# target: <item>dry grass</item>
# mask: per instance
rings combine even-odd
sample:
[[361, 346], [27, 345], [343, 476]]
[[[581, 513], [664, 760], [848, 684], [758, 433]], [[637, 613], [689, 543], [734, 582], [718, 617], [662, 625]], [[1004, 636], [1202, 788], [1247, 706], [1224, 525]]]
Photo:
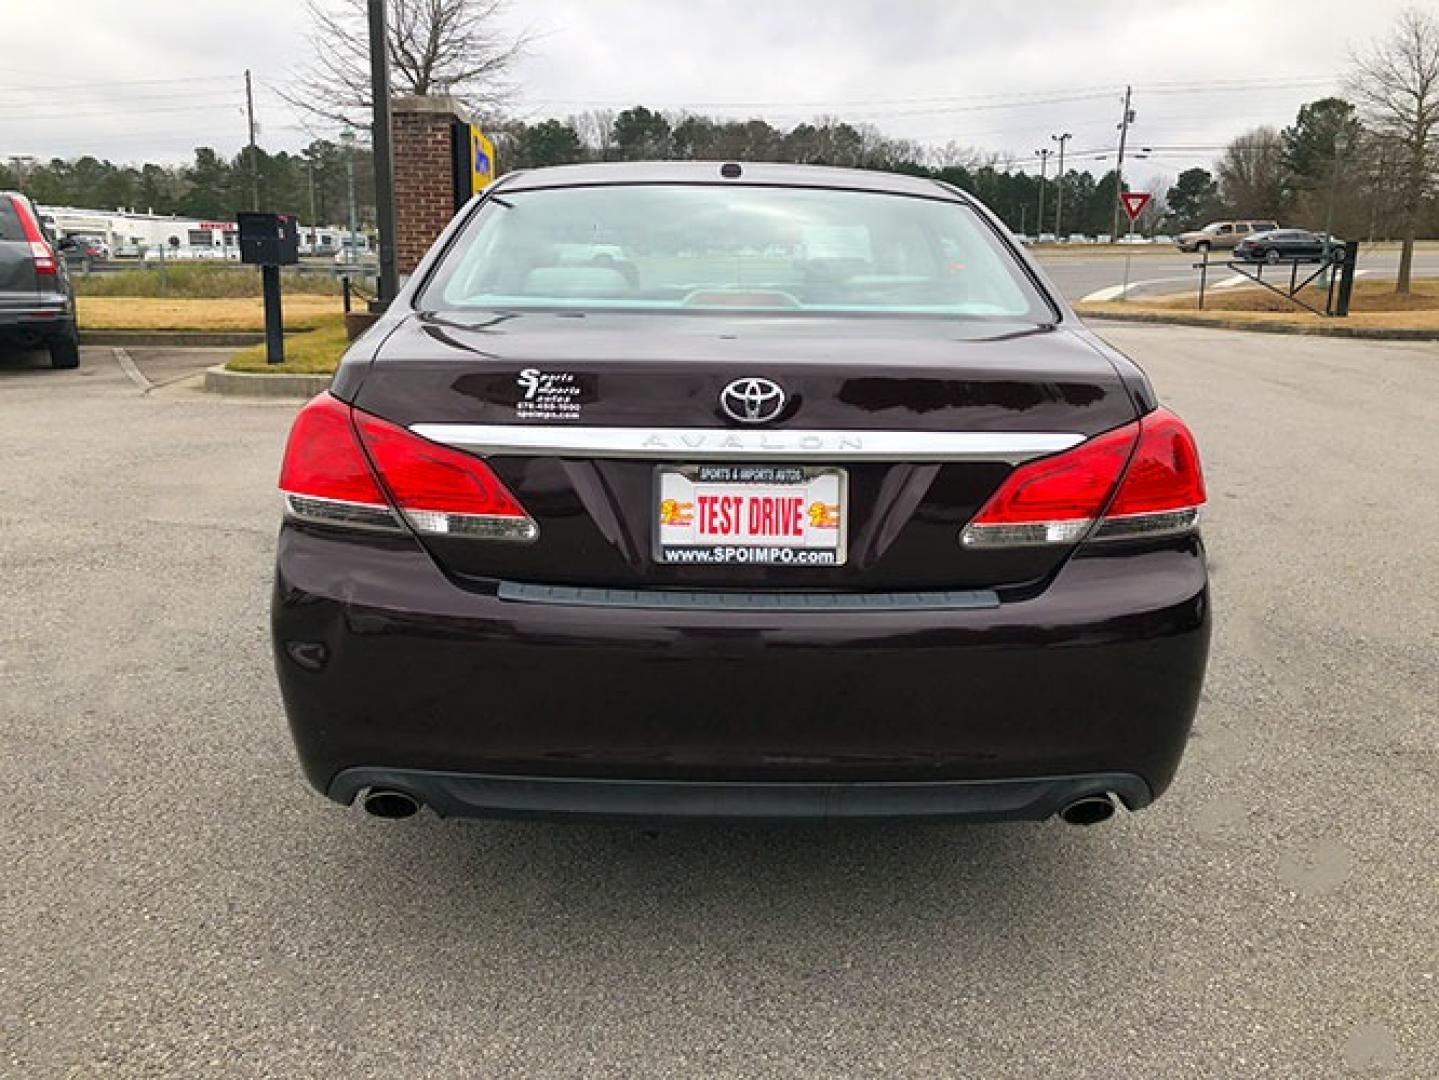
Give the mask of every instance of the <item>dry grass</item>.
[[[258, 267], [205, 261], [148, 263], [119, 271], [93, 274], [75, 273], [73, 277], [77, 294], [83, 296], [122, 296], [211, 298], [222, 297], [260, 297], [262, 289], [262, 276]], [[327, 271], [288, 269], [281, 271], [282, 287], [286, 294], [318, 294], [338, 296], [342, 290], [338, 277]]]
[[330, 315], [318, 320], [314, 330], [296, 335], [287, 335], [285, 341], [285, 363], [275, 366], [267, 364], [265, 345], [252, 346], [238, 353], [225, 365], [228, 371], [263, 373], [332, 374], [341, 356], [349, 344], [342, 315]]
[[[1197, 292], [1151, 299], [1080, 304], [1079, 312], [1151, 315], [1164, 312], [1183, 312], [1187, 318], [1217, 321], [1317, 326], [1326, 325], [1379, 329], [1439, 330], [1439, 282], [1424, 280], [1416, 282], [1411, 293], [1401, 296], [1393, 292], [1393, 283], [1380, 280], [1358, 280], [1355, 284], [1348, 318], [1330, 320], [1295, 307], [1267, 290], [1256, 287], [1208, 291], [1203, 311], [1198, 309]], [[1312, 287], [1301, 292], [1300, 297], [1322, 311], [1326, 291]]]
[[[259, 298], [176, 298], [79, 296], [77, 300], [79, 324], [82, 330], [109, 330], [262, 331], [264, 327], [263, 303]], [[282, 308], [286, 330], [310, 329], [330, 316], [338, 317], [341, 312], [340, 298], [331, 296], [291, 295], [283, 298]]]

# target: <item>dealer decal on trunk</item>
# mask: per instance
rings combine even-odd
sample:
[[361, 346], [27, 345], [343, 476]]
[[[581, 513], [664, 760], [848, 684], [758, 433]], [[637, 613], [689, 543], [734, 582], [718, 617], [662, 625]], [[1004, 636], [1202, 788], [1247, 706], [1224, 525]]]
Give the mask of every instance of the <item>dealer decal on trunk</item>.
[[582, 389], [574, 372], [545, 372], [532, 368], [521, 370], [516, 380], [520, 393], [516, 406], [516, 419], [541, 421], [580, 420]]

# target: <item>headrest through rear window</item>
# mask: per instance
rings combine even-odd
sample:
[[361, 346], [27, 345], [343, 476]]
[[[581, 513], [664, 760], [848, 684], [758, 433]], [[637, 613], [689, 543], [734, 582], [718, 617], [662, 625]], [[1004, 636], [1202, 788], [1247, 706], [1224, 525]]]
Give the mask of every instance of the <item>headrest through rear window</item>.
[[630, 284], [623, 273], [612, 267], [585, 266], [581, 267], [541, 267], [530, 270], [524, 280], [523, 295], [533, 296], [589, 298], [627, 294], [630, 290]]

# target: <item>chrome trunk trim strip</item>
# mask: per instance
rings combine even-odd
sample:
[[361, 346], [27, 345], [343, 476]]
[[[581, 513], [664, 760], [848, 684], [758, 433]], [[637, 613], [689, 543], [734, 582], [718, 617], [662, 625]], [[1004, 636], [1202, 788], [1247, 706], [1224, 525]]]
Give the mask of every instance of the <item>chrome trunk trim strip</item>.
[[1070, 449], [1087, 438], [1083, 434], [1054, 432], [966, 432], [796, 429], [750, 430], [687, 428], [598, 427], [550, 425], [486, 425], [451, 423], [418, 423], [409, 428], [420, 437], [487, 456], [513, 455], [687, 461], [749, 459], [834, 462], [880, 460], [912, 462], [997, 461], [1016, 463]]

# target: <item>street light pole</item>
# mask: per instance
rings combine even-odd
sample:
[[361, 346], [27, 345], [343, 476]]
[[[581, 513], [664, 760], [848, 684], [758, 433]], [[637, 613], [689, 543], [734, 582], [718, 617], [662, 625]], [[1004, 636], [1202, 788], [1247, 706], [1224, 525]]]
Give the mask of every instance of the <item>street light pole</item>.
[[1337, 137], [1334, 146], [1334, 155], [1331, 161], [1331, 172], [1325, 220], [1325, 232], [1322, 253], [1323, 268], [1317, 282], [1320, 288], [1327, 287], [1329, 274], [1332, 264], [1331, 258], [1332, 236], [1336, 196], [1348, 145], [1341, 146]]
[[246, 68], [244, 75], [248, 129], [248, 150], [252, 187], [252, 210], [259, 211], [259, 192], [260, 185], [253, 96], [251, 71]]
[[1039, 189], [1036, 240], [1042, 234], [1044, 223], [1044, 209], [1047, 159], [1053, 151], [1047, 148], [1034, 151], [1040, 158], [1041, 171]]
[[1057, 135], [1051, 134], [1051, 139], [1059, 144], [1058, 156], [1055, 229], [1056, 240], [1062, 239], [1062, 211], [1064, 188], [1064, 159], [1066, 142], [1073, 137], [1071, 132]]

